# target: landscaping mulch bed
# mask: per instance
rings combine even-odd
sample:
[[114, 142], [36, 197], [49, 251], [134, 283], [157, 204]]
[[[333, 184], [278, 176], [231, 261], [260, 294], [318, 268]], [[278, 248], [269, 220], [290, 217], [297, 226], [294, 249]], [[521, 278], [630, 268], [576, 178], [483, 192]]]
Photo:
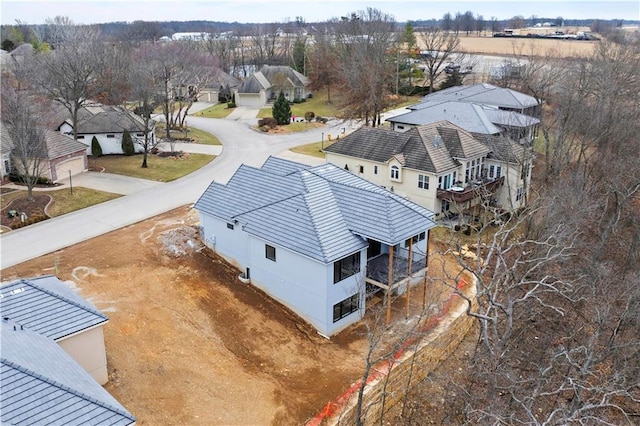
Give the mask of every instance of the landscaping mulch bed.
[[[46, 194], [34, 194], [34, 200], [30, 201], [26, 196], [15, 199], [3, 206], [0, 212], [0, 224], [4, 227], [14, 229], [49, 218], [45, 212], [45, 208], [52, 199], [50, 195]], [[22, 221], [20, 213], [26, 213], [26, 218], [25, 222]], [[17, 215], [11, 218], [9, 212], [17, 211]]]

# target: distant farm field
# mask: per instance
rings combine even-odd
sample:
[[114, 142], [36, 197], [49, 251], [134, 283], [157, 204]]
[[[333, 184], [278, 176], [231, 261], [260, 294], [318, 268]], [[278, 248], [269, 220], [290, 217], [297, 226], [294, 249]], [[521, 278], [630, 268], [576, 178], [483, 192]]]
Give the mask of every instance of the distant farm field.
[[[471, 35], [467, 36], [461, 33], [460, 37], [460, 48], [461, 52], [491, 55], [514, 55], [539, 56], [572, 57], [586, 56], [591, 54], [597, 46], [597, 41], [529, 38], [494, 37], [490, 34], [481, 36]], [[521, 34], [532, 33], [545, 33], [551, 31], [547, 29], [530, 28], [521, 30]], [[567, 33], [575, 34], [579, 31], [589, 32], [589, 28], [575, 27], [561, 29]], [[416, 33], [417, 44], [422, 48], [420, 34]]]

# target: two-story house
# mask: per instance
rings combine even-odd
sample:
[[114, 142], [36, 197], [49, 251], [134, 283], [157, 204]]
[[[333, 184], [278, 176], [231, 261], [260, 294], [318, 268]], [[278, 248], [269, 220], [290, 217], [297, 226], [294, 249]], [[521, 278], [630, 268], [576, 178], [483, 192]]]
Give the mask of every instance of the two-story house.
[[202, 238], [205, 244], [241, 270], [241, 281], [253, 284], [293, 311], [324, 335], [329, 336], [360, 320], [364, 314], [367, 294], [384, 293], [389, 301], [392, 294], [403, 294], [409, 286], [423, 279], [426, 266], [428, 231], [435, 225], [432, 212], [396, 194], [332, 164], [325, 164], [313, 167], [270, 156], [260, 169], [242, 165], [225, 185], [213, 182], [194, 205], [200, 216]]
[[386, 188], [439, 214], [463, 213], [477, 205], [485, 204], [507, 211], [512, 211], [525, 204], [529, 185], [531, 165], [529, 149], [502, 136], [473, 134], [447, 121], [412, 128], [403, 133], [377, 128], [363, 127], [324, 149], [327, 161], [366, 179], [375, 184]]
[[307, 87], [310, 83], [307, 77], [292, 68], [288, 66], [274, 66], [266, 65], [248, 77], [234, 90], [236, 105], [241, 106], [263, 107], [277, 98], [281, 90], [287, 100], [292, 101], [299, 99], [305, 99], [309, 93]]

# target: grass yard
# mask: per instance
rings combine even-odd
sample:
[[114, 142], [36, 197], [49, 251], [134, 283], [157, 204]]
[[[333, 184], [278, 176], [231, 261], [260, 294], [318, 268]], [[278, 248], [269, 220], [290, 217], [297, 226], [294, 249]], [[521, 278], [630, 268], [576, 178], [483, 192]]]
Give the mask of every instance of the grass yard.
[[321, 150], [335, 143], [335, 140], [331, 142], [324, 141], [316, 142], [292, 148], [290, 150], [297, 153], [302, 154], [308, 155], [320, 158], [325, 158], [325, 153]]
[[234, 109], [232, 108], [228, 108], [226, 103], [220, 103], [190, 115], [198, 117], [213, 118], [224, 118], [228, 116]]
[[169, 182], [191, 173], [212, 161], [216, 157], [210, 155], [185, 153], [182, 157], [178, 158], [172, 157], [160, 157], [156, 155], [148, 155], [147, 164], [148, 168], [141, 168], [143, 156], [139, 154], [132, 156], [116, 155], [112, 155], [89, 159], [89, 163], [91, 170], [100, 171], [163, 182]]
[[[192, 127], [188, 127], [188, 131], [186, 134], [184, 131], [176, 130], [171, 130], [171, 136], [177, 139], [187, 137], [193, 139], [195, 143], [206, 145], [222, 145], [219, 141], [216, 136], [198, 129]], [[164, 123], [160, 122], [156, 125], [156, 136], [160, 138], [164, 138], [166, 129]]]
[[118, 198], [122, 195], [80, 187], [74, 187], [71, 195], [71, 189], [67, 188], [54, 191], [48, 191], [47, 194], [52, 196], [53, 201], [46, 212], [52, 217], [60, 216], [65, 214], [114, 199]]

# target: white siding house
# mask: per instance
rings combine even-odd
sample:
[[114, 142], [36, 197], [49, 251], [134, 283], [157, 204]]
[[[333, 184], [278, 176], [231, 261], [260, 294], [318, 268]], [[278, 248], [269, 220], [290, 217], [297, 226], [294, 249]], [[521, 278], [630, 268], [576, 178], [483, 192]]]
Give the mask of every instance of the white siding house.
[[[364, 312], [368, 285], [390, 292], [400, 292], [426, 265], [427, 230], [434, 226], [433, 213], [396, 195], [332, 165], [311, 167], [285, 160], [270, 157], [260, 169], [242, 165], [226, 185], [212, 183], [195, 205], [200, 215], [201, 232], [206, 245], [240, 269], [242, 279], [258, 287], [311, 324], [322, 334], [329, 336], [360, 320]], [[387, 263], [390, 255], [398, 268], [382, 270], [375, 265]], [[408, 249], [411, 253], [413, 271], [407, 274]], [[417, 241], [407, 249], [404, 244], [411, 239]]]

